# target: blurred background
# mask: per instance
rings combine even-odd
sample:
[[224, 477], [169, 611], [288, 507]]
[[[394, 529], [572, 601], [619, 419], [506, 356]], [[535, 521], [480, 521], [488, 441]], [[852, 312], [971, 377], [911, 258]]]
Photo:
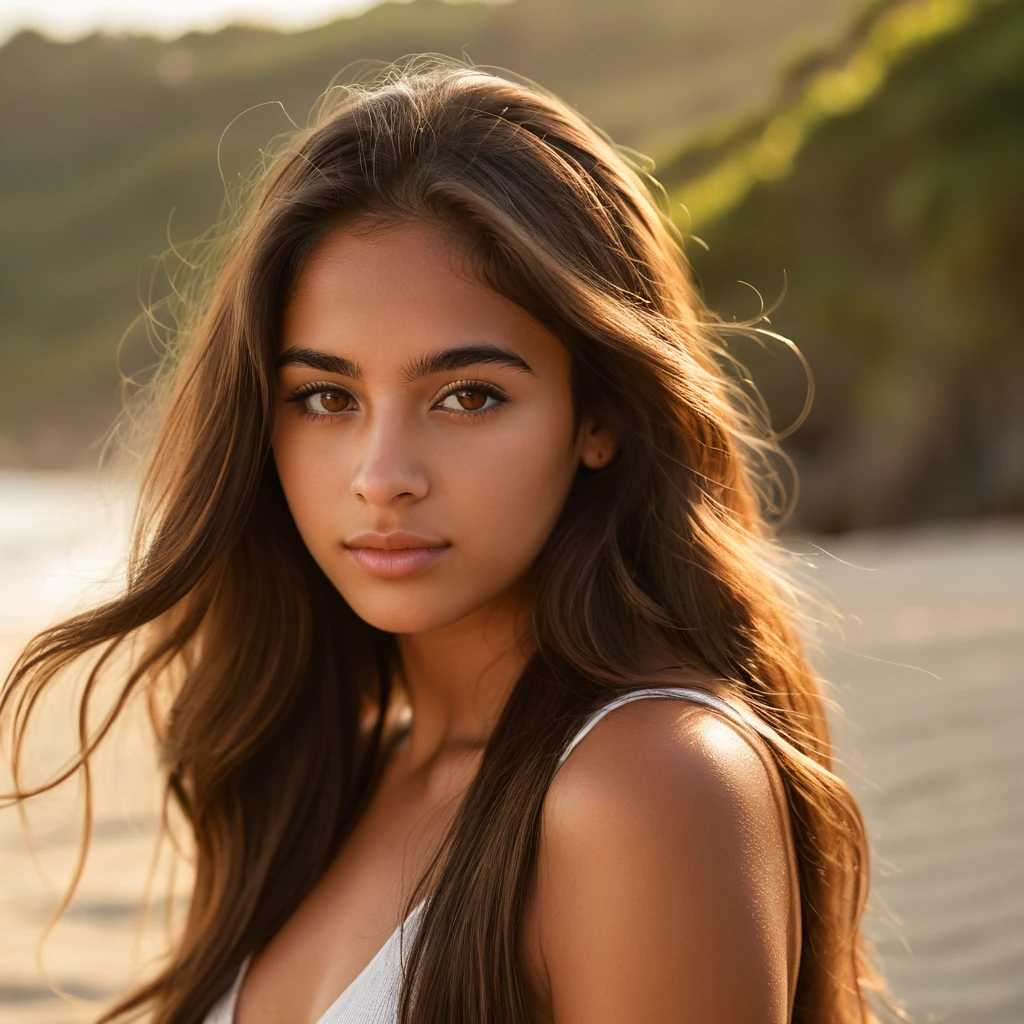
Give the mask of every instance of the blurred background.
[[[873, 907], [868, 925], [896, 995], [916, 1020], [969, 1024], [1019, 1024], [1024, 1018], [1024, 353], [1017, 320], [1024, 263], [1024, 2], [1020, 0], [491, 0], [389, 2], [184, 0], [173, 5], [6, 0], [0, 11], [0, 659], [6, 668], [31, 632], [116, 585], [131, 483], [97, 476], [98, 444], [122, 404], [122, 376], [144, 379], [157, 357], [142, 309], [160, 319], [183, 253], [219, 218], [225, 187], [246, 177], [262, 146], [306, 117], [319, 92], [352, 63], [433, 51], [525, 75], [562, 96], [620, 143], [652, 157], [706, 302], [726, 319], [746, 319], [771, 306], [770, 328], [796, 342], [812, 367], [817, 393], [808, 419], [785, 442], [800, 488], [783, 536], [802, 555], [805, 578], [841, 612], [813, 648], [818, 671], [832, 683], [841, 769], [861, 799], [874, 846]], [[155, 926], [135, 927], [157, 817], [155, 771], [140, 737], [126, 734], [100, 765], [103, 794], [93, 853], [80, 893], [36, 960], [35, 946], [71, 870], [78, 829], [74, 791], [48, 798], [32, 813], [34, 849], [27, 848], [16, 812], [0, 812], [0, 1020], [88, 1021], [156, 947]], [[766, 398], [778, 430], [800, 414], [807, 381], [785, 344], [756, 345], [736, 334], [728, 341]], [[69, 707], [56, 705], [36, 755], [41, 771], [67, 755]]]

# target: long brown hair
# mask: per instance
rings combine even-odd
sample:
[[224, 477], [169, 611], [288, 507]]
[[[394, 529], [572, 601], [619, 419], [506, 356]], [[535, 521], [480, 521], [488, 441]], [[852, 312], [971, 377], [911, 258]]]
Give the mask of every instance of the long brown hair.
[[[867, 888], [867, 848], [858, 806], [833, 771], [824, 703], [796, 632], [797, 604], [770, 518], [780, 512], [772, 460], [781, 451], [762, 404], [732, 371], [721, 321], [702, 306], [663, 195], [642, 157], [615, 144], [567, 104], [535, 85], [431, 55], [389, 66], [372, 78], [327, 90], [307, 127], [280, 144], [239, 215], [222, 231], [223, 258], [154, 386], [163, 411], [142, 487], [124, 591], [118, 598], [36, 635], [8, 677], [0, 708], [11, 737], [18, 800], [88, 767], [89, 759], [133, 693], [149, 694], [171, 804], [182, 813], [194, 839], [195, 879], [188, 915], [163, 970], [101, 1018], [110, 1021], [148, 1010], [157, 1024], [200, 1022], [247, 957], [270, 939], [321, 876], [360, 813], [388, 750], [394, 639], [360, 621], [313, 561], [290, 518], [269, 452], [275, 382], [273, 363], [282, 302], [313, 246], [330, 228], [351, 218], [424, 218], [461, 232], [481, 280], [524, 307], [560, 338], [572, 356], [575, 404], [615, 424], [621, 453], [601, 472], [580, 471], [558, 524], [536, 564], [535, 655], [515, 684], [446, 841], [409, 905], [427, 890], [432, 894], [411, 954], [401, 1024], [528, 1024], [516, 945], [544, 797], [562, 747], [586, 714], [618, 692], [645, 682], [638, 655], [652, 644], [684, 663], [707, 665], [762, 722], [785, 786], [799, 873], [803, 943], [793, 1021], [845, 1024], [870, 1020], [866, 992], [876, 984], [858, 932]], [[32, 708], [57, 674], [90, 650], [103, 652], [87, 677], [81, 708], [81, 751], [66, 772], [36, 789], [19, 786], [18, 765]], [[133, 641], [120, 696], [97, 729], [89, 729], [90, 703], [102, 671]]]

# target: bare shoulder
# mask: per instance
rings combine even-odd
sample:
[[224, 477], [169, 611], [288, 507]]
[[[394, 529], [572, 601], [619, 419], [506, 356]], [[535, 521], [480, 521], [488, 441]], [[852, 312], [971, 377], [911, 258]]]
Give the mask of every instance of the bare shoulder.
[[669, 697], [645, 697], [612, 710], [584, 737], [555, 776], [545, 804], [545, 817], [553, 826], [572, 824], [574, 815], [581, 814], [586, 818], [598, 808], [631, 807], [655, 826], [667, 817], [681, 827], [700, 821], [707, 812], [724, 825], [737, 816], [775, 817], [778, 813], [777, 802], [783, 790], [778, 769], [766, 743], [719, 712], [692, 701]]
[[787, 1019], [795, 929], [789, 838], [780, 777], [765, 744], [718, 712], [689, 701], [668, 697], [639, 699], [612, 710], [577, 745], [555, 777], [544, 804], [537, 867], [537, 932], [556, 1023], [636, 1020], [781, 1022]]

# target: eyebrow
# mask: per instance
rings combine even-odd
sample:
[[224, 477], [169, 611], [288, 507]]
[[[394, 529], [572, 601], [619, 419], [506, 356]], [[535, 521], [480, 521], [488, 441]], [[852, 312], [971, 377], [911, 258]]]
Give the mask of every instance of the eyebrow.
[[[409, 382], [434, 373], [448, 372], [479, 364], [497, 364], [504, 365], [518, 372], [534, 373], [532, 367], [521, 357], [512, 351], [493, 344], [480, 344], [443, 349], [418, 357], [405, 365], [400, 372], [404, 381]], [[362, 372], [358, 363], [343, 357], [307, 348], [296, 347], [284, 351], [275, 363], [278, 369], [284, 366], [303, 366], [362, 380]]]

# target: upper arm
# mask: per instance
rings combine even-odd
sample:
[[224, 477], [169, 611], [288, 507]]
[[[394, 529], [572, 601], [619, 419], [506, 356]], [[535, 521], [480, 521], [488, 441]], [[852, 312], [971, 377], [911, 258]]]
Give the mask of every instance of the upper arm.
[[669, 698], [639, 700], [609, 713], [578, 746], [554, 779], [544, 804], [537, 868], [537, 937], [549, 984], [555, 1024], [615, 1024], [667, 1022], [774, 1024], [787, 1020], [796, 928], [789, 828], [776, 771], [737, 728], [709, 710]]

